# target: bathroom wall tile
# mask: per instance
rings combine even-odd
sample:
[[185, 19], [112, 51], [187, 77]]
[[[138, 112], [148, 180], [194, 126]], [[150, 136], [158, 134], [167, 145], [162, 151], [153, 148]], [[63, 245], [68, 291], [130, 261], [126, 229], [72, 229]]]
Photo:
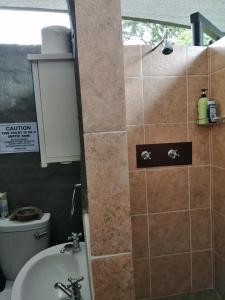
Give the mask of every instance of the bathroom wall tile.
[[188, 75], [207, 75], [208, 73], [208, 58], [207, 47], [192, 46], [187, 48], [188, 64]]
[[160, 47], [153, 52], [152, 53], [148, 53], [150, 49], [147, 45], [142, 47], [143, 67], [143, 74], [144, 76], [153, 75], [185, 75], [186, 73], [186, 48], [184, 47], [174, 47], [174, 50], [172, 54], [168, 55], [163, 55], [161, 52], [161, 47]]
[[148, 298], [150, 295], [150, 283], [149, 264], [149, 259], [136, 259], [133, 261], [134, 265], [134, 274], [135, 288], [136, 298], [137, 300], [140, 299]]
[[191, 279], [190, 270], [190, 254], [178, 254], [180, 255], [165, 256], [167, 257], [151, 258], [151, 278], [152, 296], [155, 297], [166, 296], [171, 295], [178, 294], [190, 291], [190, 283]]
[[190, 167], [189, 172], [190, 170], [190, 205], [191, 209], [200, 208], [205, 208], [210, 207], [210, 183], [211, 185], [210, 176], [210, 167], [208, 166], [203, 166], [199, 167]]
[[198, 100], [200, 97], [201, 93], [201, 89], [205, 88], [208, 89], [209, 89], [208, 84], [208, 76], [204, 75], [200, 76], [189, 76], [188, 79], [188, 121], [196, 121], [197, 119], [197, 110]]
[[126, 107], [127, 125], [142, 125], [143, 123], [143, 110], [142, 83], [142, 79], [140, 78], [126, 78], [125, 81], [125, 87], [126, 103]]
[[213, 215], [214, 223], [213, 227], [214, 231], [214, 251], [224, 259], [225, 259], [225, 234], [224, 236], [225, 228], [225, 217], [219, 215], [215, 210]]
[[146, 214], [147, 212], [147, 207], [146, 192], [146, 188], [145, 171], [140, 170], [142, 171], [133, 171], [129, 173], [130, 191], [130, 197], [131, 213], [132, 215], [139, 214]]
[[127, 144], [126, 133], [123, 132], [119, 133], [110, 133], [88, 134], [84, 135], [86, 163], [87, 181], [89, 205], [90, 217], [91, 239], [91, 245], [92, 255], [96, 256], [123, 252], [127, 252], [131, 250], [131, 233], [130, 212], [129, 189], [128, 167], [127, 154]]
[[214, 166], [221, 167], [225, 168], [225, 158], [224, 154], [225, 144], [225, 124], [221, 124], [219, 125], [213, 126], [212, 131], [212, 143], [213, 151], [212, 149], [213, 158], [212, 156], [213, 164]]
[[137, 169], [136, 164], [136, 145], [140, 144], [144, 144], [144, 131], [143, 126], [129, 126], [127, 127], [128, 141], [128, 151], [129, 169], [132, 170]]
[[225, 70], [224, 68], [211, 75], [211, 89], [210, 98], [216, 101], [217, 108], [217, 112], [218, 116], [224, 117], [225, 115], [225, 97], [224, 88], [225, 74]]
[[134, 46], [128, 45], [130, 46], [123, 46], [124, 54], [124, 68], [125, 76], [128, 77], [136, 77], [141, 76], [141, 50], [140, 46]]
[[156, 169], [148, 171], [147, 175], [148, 181], [148, 185], [147, 190], [148, 190], [149, 212], [163, 212], [168, 211], [183, 210], [188, 209], [189, 205], [188, 180], [188, 171], [187, 167], [180, 167], [178, 168], [170, 168]]
[[183, 142], [187, 141], [187, 124], [154, 124], [150, 125], [145, 125], [145, 140], [147, 144], [152, 143], [152, 144], [157, 143], [168, 143], [179, 142]]
[[221, 214], [225, 216], [225, 183], [224, 185], [225, 179], [225, 169], [219, 168], [213, 168], [213, 209], [217, 211]]
[[210, 128], [207, 126], [198, 126], [195, 124], [189, 124], [189, 139], [192, 143], [192, 161], [193, 165], [206, 165], [210, 164], [210, 145], [209, 141], [210, 133]]
[[222, 300], [224, 300], [225, 298], [225, 283], [224, 285], [225, 279], [225, 261], [218, 256], [216, 255], [214, 255], [215, 263], [215, 288], [218, 293], [220, 296]]
[[225, 47], [215, 47], [211, 46], [210, 48], [211, 64], [211, 72], [215, 72], [223, 68], [225, 68]]
[[187, 118], [187, 82], [185, 77], [154, 77], [144, 78], [144, 124], [163, 123], [167, 123], [186, 122]]
[[132, 226], [132, 237], [133, 253], [133, 257], [136, 258], [142, 258], [147, 257], [149, 256], [148, 239], [148, 228], [147, 215], [143, 215], [139, 216], [132, 216], [131, 220]]
[[[81, 95], [82, 101], [83, 120], [84, 132], [114, 131], [125, 129], [125, 104], [124, 81], [124, 72], [122, 46], [121, 13], [120, 0], [113, 1], [107, 0], [96, 0], [84, 1], [80, 0], [75, 2], [77, 39]], [[92, 42], [91, 48], [87, 46], [91, 40]]]
[[196, 252], [192, 254], [192, 290], [195, 291], [209, 289], [213, 288], [212, 277], [212, 252], [210, 251], [203, 251], [199, 252]]
[[149, 218], [150, 226], [150, 250], [151, 256], [157, 256], [182, 252], [186, 252], [190, 250], [190, 235], [189, 212], [170, 212], [172, 213], [151, 214]]
[[192, 250], [200, 250], [207, 249], [211, 248], [212, 244], [211, 243], [211, 213], [210, 209], [200, 209], [198, 210], [192, 210], [191, 213], [191, 228], [192, 246]]
[[133, 268], [132, 259], [131, 255], [121, 255], [117, 256], [92, 260], [92, 267], [93, 279], [95, 294], [95, 299], [100, 300], [134, 300], [135, 298], [134, 283], [132, 274], [133, 272]]

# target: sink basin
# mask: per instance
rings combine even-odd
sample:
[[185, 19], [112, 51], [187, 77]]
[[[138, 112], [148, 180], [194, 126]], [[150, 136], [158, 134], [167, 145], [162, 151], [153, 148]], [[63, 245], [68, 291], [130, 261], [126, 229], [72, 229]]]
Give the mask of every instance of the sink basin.
[[69, 277], [76, 278], [82, 276], [85, 278], [81, 283], [82, 287], [81, 290], [82, 300], [91, 300], [90, 286], [85, 243], [81, 243], [81, 251], [77, 253], [68, 252], [61, 254], [60, 251], [65, 244], [56, 245], [41, 252], [34, 256], [26, 263], [17, 276], [13, 286], [11, 300], [41, 300], [45, 299], [52, 300], [60, 300], [68, 298], [64, 292], [57, 288], [53, 288], [56, 282], [60, 282], [66, 285], [69, 284], [68, 279]]

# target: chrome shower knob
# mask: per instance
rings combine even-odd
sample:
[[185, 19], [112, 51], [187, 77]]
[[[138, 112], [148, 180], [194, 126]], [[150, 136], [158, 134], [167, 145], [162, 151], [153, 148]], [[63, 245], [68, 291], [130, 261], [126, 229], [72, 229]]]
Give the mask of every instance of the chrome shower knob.
[[147, 151], [143, 151], [141, 154], [142, 159], [145, 160], [151, 160], [151, 152]]
[[174, 160], [179, 157], [180, 157], [180, 154], [179, 154], [177, 149], [170, 149], [168, 152], [168, 156], [169, 158]]

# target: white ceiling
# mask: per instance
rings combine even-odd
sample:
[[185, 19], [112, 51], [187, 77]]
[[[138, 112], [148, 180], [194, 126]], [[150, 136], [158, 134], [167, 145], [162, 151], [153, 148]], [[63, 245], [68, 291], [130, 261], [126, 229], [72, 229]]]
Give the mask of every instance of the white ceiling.
[[[225, 32], [225, 0], [154, 0], [121, 0], [122, 4], [122, 16], [136, 18], [179, 24], [187, 26], [190, 26], [190, 13], [199, 12], [221, 30]], [[0, 8], [24, 8], [37, 9], [54, 10], [63, 11], [67, 10], [66, 0], [0, 0]]]

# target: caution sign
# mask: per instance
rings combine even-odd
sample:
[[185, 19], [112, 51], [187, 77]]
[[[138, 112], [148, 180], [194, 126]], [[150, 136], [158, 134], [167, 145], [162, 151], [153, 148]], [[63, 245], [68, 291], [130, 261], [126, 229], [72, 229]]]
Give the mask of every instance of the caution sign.
[[37, 152], [39, 151], [39, 147], [37, 131], [37, 123], [35, 122], [29, 122], [25, 123], [1, 123], [0, 126], [0, 154], [12, 153], [33, 152]]

